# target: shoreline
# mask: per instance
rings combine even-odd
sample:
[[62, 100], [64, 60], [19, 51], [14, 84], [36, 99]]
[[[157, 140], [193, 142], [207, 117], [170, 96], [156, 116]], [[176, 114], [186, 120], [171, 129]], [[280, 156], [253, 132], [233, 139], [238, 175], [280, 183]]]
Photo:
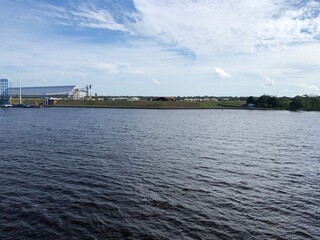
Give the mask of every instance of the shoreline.
[[121, 109], [140, 109], [161, 110], [250, 110], [248, 111], [257, 110], [270, 111], [275, 109], [265, 108], [256, 108], [252, 109], [244, 107], [139, 107], [135, 106], [131, 107], [127, 106], [118, 106], [88, 105], [49, 105], [51, 106], [46, 106], [44, 107], [55, 108], [94, 108]]
[[60, 107], [95, 108], [108, 108], [131, 109], [245, 109], [244, 102], [236, 101], [218, 101], [196, 102], [172, 101], [151, 101], [147, 100], [135, 101], [123, 101], [119, 100], [111, 101], [80, 101], [64, 100], [56, 101], [53, 105], [49, 105], [49, 107]]

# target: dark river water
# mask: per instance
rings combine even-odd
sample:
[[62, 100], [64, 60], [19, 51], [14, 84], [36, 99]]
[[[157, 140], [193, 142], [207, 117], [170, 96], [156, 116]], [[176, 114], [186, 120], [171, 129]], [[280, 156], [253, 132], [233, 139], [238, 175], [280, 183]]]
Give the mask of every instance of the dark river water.
[[149, 110], [55, 108], [38, 109], [0, 109], [1, 134], [0, 141], [0, 239], [291, 239], [320, 239], [320, 113], [310, 112], [223, 110]]

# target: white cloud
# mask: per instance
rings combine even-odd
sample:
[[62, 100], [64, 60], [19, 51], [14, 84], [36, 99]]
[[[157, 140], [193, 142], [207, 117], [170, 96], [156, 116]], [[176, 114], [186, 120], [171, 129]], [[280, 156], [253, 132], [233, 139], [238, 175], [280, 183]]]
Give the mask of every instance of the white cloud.
[[319, 88], [315, 85], [310, 85], [309, 84], [308, 89], [313, 90], [319, 91]]
[[108, 63], [100, 63], [96, 65], [96, 68], [100, 70], [106, 71], [113, 74], [119, 73], [119, 67], [117, 65]]
[[152, 79], [152, 81], [156, 84], [160, 85], [161, 83], [157, 80], [156, 79]]
[[228, 73], [223, 70], [223, 69], [216, 67], [215, 66], [214, 70], [217, 75], [222, 78], [232, 78], [232, 76]]
[[299, 87], [306, 89], [304, 90], [315, 91], [319, 91], [319, 89], [316, 85], [310, 84], [303, 83], [299, 84]]
[[134, 0], [135, 5], [139, 12], [136, 16], [137, 23], [131, 26], [135, 32], [147, 36], [153, 37], [162, 42], [174, 44], [188, 49], [198, 54], [206, 54], [214, 52], [254, 52], [261, 49], [272, 48], [277, 48], [288, 45], [319, 40], [320, 34], [320, 16], [312, 13], [317, 12], [320, 7], [320, 3], [316, 1], [308, 1], [304, 6], [299, 8], [290, 1], [284, 0], [241, 0], [237, 1], [231, 0], [217, 1], [199, 0], [195, 1], [189, 0], [178, 0], [169, 2], [166, 0]]
[[98, 7], [90, 1], [79, 4], [74, 4], [66, 8], [43, 3], [36, 7], [41, 13], [56, 19], [56, 23], [73, 27], [98, 28], [125, 32], [135, 36], [140, 35], [154, 38], [163, 43], [173, 44], [180, 48], [189, 50], [198, 55], [204, 54], [232, 52], [248, 53], [266, 49], [274, 49], [309, 42], [315, 42], [320, 40], [320, 17], [318, 13], [320, 6], [320, 2], [312, 0], [297, 4], [291, 1], [283, 0], [241, 0], [237, 1], [231, 0], [218, 1], [200, 0], [178, 0], [174, 1], [162, 0], [132, 0], [138, 12], [119, 10], [117, 18], [106, 8]]
[[120, 61], [120, 60], [124, 63], [121, 64], [121, 63], [112, 64], [114, 63], [104, 63], [106, 62], [100, 63], [102, 62], [95, 64], [97, 65], [91, 65], [92, 67], [97, 69], [100, 70], [105, 71], [111, 74], [125, 73], [136, 74], [144, 74], [144, 71], [142, 67], [134, 65], [131, 64], [130, 61], [126, 62], [123, 62], [123, 60], [119, 59], [115, 59], [116, 61]]
[[275, 80], [270, 78], [271, 77], [267, 77], [266, 76], [265, 81], [263, 85], [264, 88], [270, 87], [274, 87], [275, 85]]
[[77, 19], [75, 23], [79, 25], [80, 26], [91, 28], [97, 28], [115, 30], [122, 31], [126, 32], [127, 30], [123, 25], [116, 22], [108, 11], [104, 10], [91, 9], [86, 6], [81, 8], [76, 11], [70, 12], [73, 16], [72, 20], [73, 19]]
[[301, 43], [320, 41], [320, 15], [316, 14], [320, 7], [320, 2], [313, 0], [307, 1], [299, 7], [291, 1], [283, 0], [241, 0], [237, 1], [231, 0], [218, 1], [200, 0], [178, 0], [174, 1], [162, 0], [133, 0], [137, 12], [119, 10], [118, 18], [114, 18], [108, 9], [95, 6], [92, 2], [88, 2], [76, 5], [71, 5], [71, 10], [43, 3], [40, 8], [42, 14], [55, 18], [57, 24], [90, 28], [106, 29], [125, 32], [135, 36], [140, 35], [156, 39], [162, 43], [172, 44], [179, 48], [186, 49], [194, 53], [198, 56], [207, 54], [229, 52], [245, 53], [268, 49], [275, 49]]
[[58, 7], [48, 4], [42, 3], [39, 8], [42, 13], [50, 17], [57, 19], [57, 23], [61, 25], [74, 27], [75, 26], [89, 28], [106, 29], [119, 31], [128, 32], [128, 31], [124, 25], [116, 22], [112, 15], [108, 11], [104, 9], [100, 9], [96, 8], [93, 4], [86, 3], [79, 6], [73, 6], [71, 11], [66, 9], [62, 7]]

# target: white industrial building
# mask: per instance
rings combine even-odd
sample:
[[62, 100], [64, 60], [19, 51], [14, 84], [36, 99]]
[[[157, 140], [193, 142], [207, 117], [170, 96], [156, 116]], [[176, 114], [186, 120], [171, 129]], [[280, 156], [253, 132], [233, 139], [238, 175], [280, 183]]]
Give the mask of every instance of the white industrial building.
[[15, 97], [19, 97], [21, 92], [21, 97], [26, 98], [37, 98], [48, 97], [69, 98], [81, 98], [80, 94], [82, 91], [74, 85], [70, 85], [66, 86], [52, 86], [30, 87], [21, 87], [21, 91], [20, 88], [19, 87], [9, 88], [9, 96], [15, 98]]

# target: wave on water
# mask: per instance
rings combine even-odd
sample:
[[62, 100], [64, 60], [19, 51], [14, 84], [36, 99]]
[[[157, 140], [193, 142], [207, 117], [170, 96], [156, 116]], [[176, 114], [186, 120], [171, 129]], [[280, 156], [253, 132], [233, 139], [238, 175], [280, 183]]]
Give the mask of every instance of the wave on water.
[[272, 111], [225, 111], [221, 112], [206, 110], [180, 111], [101, 109], [59, 109], [35, 109], [24, 111], [17, 109], [1, 112], [1, 119], [7, 122], [7, 127], [2, 132], [0, 143], [0, 239], [320, 239], [320, 220], [319, 157], [320, 127], [308, 125], [320, 115], [288, 114]]

